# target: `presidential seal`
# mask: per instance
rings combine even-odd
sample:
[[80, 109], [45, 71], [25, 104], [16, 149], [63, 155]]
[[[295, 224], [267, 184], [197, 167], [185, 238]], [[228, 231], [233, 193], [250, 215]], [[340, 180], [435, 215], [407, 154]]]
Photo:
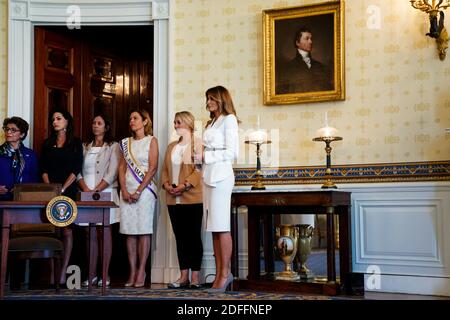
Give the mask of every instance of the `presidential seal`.
[[48, 219], [50, 223], [58, 227], [64, 227], [69, 225], [76, 219], [77, 215], [77, 207], [75, 202], [71, 198], [64, 196], [57, 196], [50, 200], [50, 201], [47, 205], [46, 210], [46, 214]]

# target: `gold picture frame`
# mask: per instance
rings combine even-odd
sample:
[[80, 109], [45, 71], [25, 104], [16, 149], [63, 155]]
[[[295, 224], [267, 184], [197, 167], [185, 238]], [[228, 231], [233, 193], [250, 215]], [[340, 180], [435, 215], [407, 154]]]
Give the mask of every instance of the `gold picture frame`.
[[293, 104], [341, 100], [345, 100], [344, 49], [344, 1], [333, 1], [324, 3], [263, 11], [263, 58], [264, 92], [263, 101], [265, 105]]

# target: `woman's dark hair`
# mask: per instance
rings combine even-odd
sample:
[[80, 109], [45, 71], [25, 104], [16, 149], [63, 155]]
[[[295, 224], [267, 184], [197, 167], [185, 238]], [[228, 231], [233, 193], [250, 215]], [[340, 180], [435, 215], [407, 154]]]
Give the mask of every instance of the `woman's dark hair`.
[[22, 142], [27, 136], [29, 128], [29, 126], [28, 122], [23, 119], [19, 117], [14, 116], [10, 118], [5, 118], [3, 122], [3, 127], [5, 127], [9, 124], [13, 124], [17, 126], [17, 127], [20, 131], [21, 134], [23, 134], [23, 137], [21, 137]]
[[[210, 88], [205, 92], [206, 102], [206, 109], [208, 109], [207, 105], [208, 97], [209, 97], [217, 103], [219, 109], [219, 113], [225, 115], [234, 114], [236, 117], [239, 124], [241, 122], [237, 117], [236, 111], [230, 94], [228, 90], [224, 87], [219, 85], [215, 87]], [[210, 119], [207, 123], [206, 127], [211, 123], [214, 118], [214, 113], [210, 111]]]
[[74, 143], [74, 123], [73, 118], [69, 111], [65, 109], [54, 109], [49, 115], [49, 123], [51, 128], [50, 133], [50, 137], [45, 141], [44, 146], [51, 147], [56, 145], [57, 134], [52, 125], [53, 121], [53, 117], [55, 113], [60, 113], [68, 122], [66, 130], [66, 140], [64, 146], [66, 148], [72, 149], [78, 147]]
[[[152, 121], [150, 115], [147, 110], [141, 109], [132, 109], [129, 113], [129, 118], [130, 120], [131, 114], [135, 112], [139, 114], [143, 121], [148, 120], [147, 125], [144, 126], [144, 132], [146, 136], [148, 135], [152, 135], [153, 133]], [[134, 133], [132, 132], [131, 133], [134, 137]]]
[[[104, 139], [103, 137], [104, 142], [110, 145], [115, 141], [111, 130], [111, 123], [110, 119], [106, 116], [106, 114], [99, 112], [94, 115], [93, 120], [97, 117], [101, 117], [103, 120], [105, 124], [105, 130]], [[87, 142], [85, 144], [86, 146], [93, 142], [95, 137], [91, 130], [89, 133]]]

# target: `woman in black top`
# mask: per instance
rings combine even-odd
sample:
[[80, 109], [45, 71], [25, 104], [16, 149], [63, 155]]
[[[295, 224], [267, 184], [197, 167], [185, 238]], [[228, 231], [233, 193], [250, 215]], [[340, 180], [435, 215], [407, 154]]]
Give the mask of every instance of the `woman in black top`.
[[[74, 200], [77, 192], [76, 177], [81, 172], [83, 157], [82, 144], [80, 139], [73, 136], [73, 119], [70, 113], [66, 110], [54, 110], [49, 119], [52, 125], [50, 137], [44, 141], [41, 160], [42, 178], [45, 183], [62, 183], [62, 195], [68, 196]], [[73, 240], [72, 228], [64, 226], [63, 231], [64, 257], [61, 272], [60, 283], [65, 285], [66, 279], [66, 271], [72, 250]]]

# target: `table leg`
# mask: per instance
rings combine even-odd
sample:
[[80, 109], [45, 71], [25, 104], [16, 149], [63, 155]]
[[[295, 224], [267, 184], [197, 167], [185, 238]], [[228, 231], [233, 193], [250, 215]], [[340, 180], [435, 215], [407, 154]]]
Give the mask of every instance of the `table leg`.
[[8, 251], [9, 237], [10, 227], [9, 225], [7, 226], [3, 226], [2, 229], [2, 244], [1, 248], [2, 248], [1, 260], [0, 281], [0, 299], [4, 299], [5, 286], [6, 280], [6, 275], [7, 261]]
[[103, 281], [102, 290], [102, 295], [106, 295], [107, 272], [108, 272], [107, 268], [106, 259], [106, 252], [110, 252], [111, 250], [111, 244], [108, 240], [106, 234], [106, 233], [110, 231], [110, 226], [108, 225], [103, 224], [102, 237], [103, 237], [102, 242], [102, 249], [101, 247], [102, 253], [102, 283]]
[[95, 236], [96, 228], [94, 223], [89, 223], [89, 258], [88, 283], [88, 292], [92, 292], [92, 285], [91, 280], [94, 276], [94, 270], [96, 266], [93, 265], [94, 257], [93, 258], [94, 250], [94, 241], [93, 241]]
[[341, 286], [345, 286], [347, 278], [352, 269], [351, 246], [351, 210], [350, 206], [344, 206], [338, 207], [339, 225], [339, 240], [340, 274], [340, 280]]
[[235, 279], [239, 279], [239, 252], [238, 243], [239, 239], [238, 234], [238, 208], [235, 206], [231, 206], [231, 233], [233, 246], [232, 248], [231, 269], [232, 274], [234, 275]]
[[248, 206], [248, 280], [260, 280], [260, 224], [260, 213], [256, 210]]
[[335, 241], [334, 218], [334, 213], [335, 209], [331, 206], [326, 207], [327, 219], [327, 278], [328, 282], [334, 283], [336, 280], [335, 255]]
[[269, 214], [263, 214], [264, 236], [263, 235], [264, 243], [263, 241], [264, 248], [264, 258], [265, 268], [266, 274], [270, 274], [274, 272], [274, 268], [273, 239], [273, 215]]

